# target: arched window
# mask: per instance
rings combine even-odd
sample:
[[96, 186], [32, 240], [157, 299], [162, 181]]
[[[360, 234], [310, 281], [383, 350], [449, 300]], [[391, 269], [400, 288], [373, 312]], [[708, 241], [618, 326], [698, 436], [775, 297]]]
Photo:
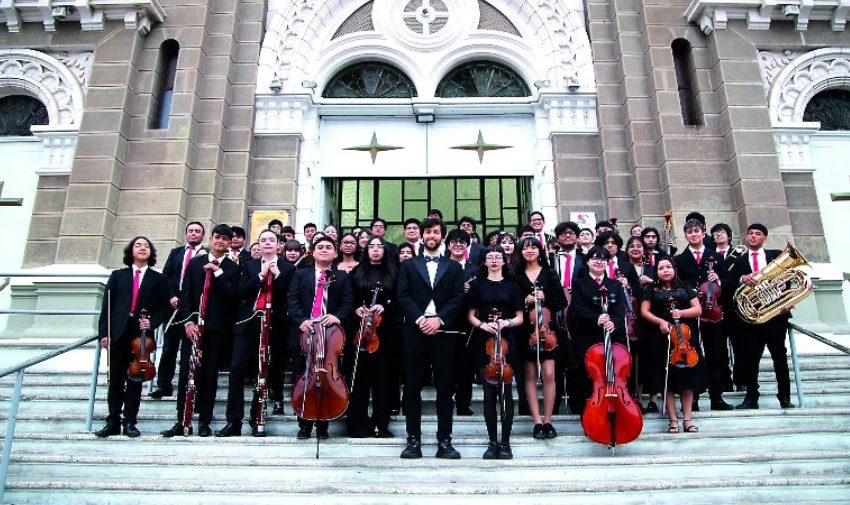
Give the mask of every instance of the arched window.
[[326, 98], [409, 98], [417, 95], [413, 82], [400, 70], [388, 64], [377, 62], [363, 62], [346, 67], [337, 73], [329, 82], [324, 89], [322, 96]]
[[842, 130], [850, 130], [850, 90], [842, 89], [831, 89], [819, 93], [810, 100], [805, 109], [803, 117], [804, 121], [819, 121], [821, 124], [821, 130], [831, 131]]
[[506, 66], [491, 61], [477, 61], [462, 65], [449, 72], [437, 87], [437, 96], [446, 98], [461, 97], [523, 97], [530, 96], [530, 90], [518, 73]]
[[33, 136], [30, 127], [34, 125], [49, 125], [49, 120], [48, 111], [43, 103], [37, 99], [29, 96], [21, 95], [11, 95], [0, 98], [0, 136]]
[[702, 117], [698, 101], [696, 96], [694, 68], [690, 42], [685, 39], [677, 39], [672, 42], [671, 46], [674, 62], [677, 85], [682, 117], [685, 125], [703, 125]]
[[160, 46], [159, 56], [158, 60], [149, 118], [149, 129], [168, 129], [177, 70], [177, 63], [179, 52], [179, 45], [177, 41], [170, 39], [163, 42]]

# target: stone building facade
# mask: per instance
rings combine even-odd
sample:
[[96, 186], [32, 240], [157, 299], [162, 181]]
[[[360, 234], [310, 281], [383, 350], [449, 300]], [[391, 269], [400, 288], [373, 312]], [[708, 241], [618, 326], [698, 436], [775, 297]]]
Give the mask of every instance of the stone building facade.
[[[738, 235], [751, 222], [765, 222], [777, 247], [791, 237], [813, 262], [833, 262], [834, 271], [850, 271], [829, 237], [843, 232], [823, 227], [841, 208], [817, 192], [818, 167], [810, 152], [821, 126], [805, 114], [815, 95], [850, 89], [850, 37], [845, 27], [849, 6], [830, 0], [755, 0], [749, 3], [699, 0], [163, 0], [47, 2], [46, 6], [10, 0], [0, 6], [0, 96], [31, 96], [45, 105], [50, 120], [31, 129], [42, 144], [42, 163], [22, 168], [38, 178], [21, 263], [6, 268], [61, 267], [68, 264], [114, 268], [128, 239], [148, 234], [163, 250], [181, 241], [186, 222], [245, 224], [256, 211], [279, 212], [298, 229], [306, 222], [352, 225], [388, 209], [406, 218], [450, 193], [451, 219], [480, 208], [487, 228], [514, 227], [529, 209], [542, 209], [549, 225], [578, 216], [617, 217], [623, 230], [635, 223], [660, 226], [664, 212], [672, 209], [677, 229], [689, 211], [699, 210], [712, 222], [727, 222]], [[826, 160], [850, 151], [850, 138], [836, 137], [826, 149]], [[391, 76], [408, 88], [407, 95], [378, 92]], [[844, 168], [834, 186], [850, 189], [850, 169]], [[822, 275], [840, 295], [841, 277]], [[498, 73], [508, 90], [490, 93]]]

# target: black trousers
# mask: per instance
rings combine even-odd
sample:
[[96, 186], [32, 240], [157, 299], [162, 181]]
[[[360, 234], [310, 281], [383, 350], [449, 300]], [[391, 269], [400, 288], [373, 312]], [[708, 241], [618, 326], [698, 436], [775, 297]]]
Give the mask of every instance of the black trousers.
[[171, 390], [176, 368], [176, 362], [178, 350], [181, 350], [181, 364], [183, 359], [183, 354], [189, 352], [185, 345], [181, 349], [181, 344], [185, 338], [184, 326], [180, 324], [174, 324], [164, 334], [162, 347], [158, 358], [156, 383], [158, 388], [162, 390]]
[[433, 380], [437, 395], [436, 402], [438, 422], [437, 439], [441, 441], [451, 436], [452, 431], [453, 409], [452, 389], [453, 381], [453, 364], [457, 335], [438, 333], [432, 336], [425, 335], [417, 329], [409, 326], [404, 329], [403, 340], [403, 348], [405, 367], [404, 408], [408, 436], [421, 440], [422, 399], [421, 395], [426, 358], [430, 361], [433, 372]]
[[468, 346], [466, 335], [456, 337], [456, 345], [454, 365], [454, 389], [456, 409], [459, 411], [469, 409], [471, 405], [472, 397], [473, 382], [475, 373], [475, 354], [473, 350], [473, 343], [471, 338]]
[[[249, 322], [236, 326], [233, 341], [231, 360], [229, 368], [228, 391], [226, 418], [228, 422], [241, 423], [245, 416], [244, 399], [245, 379], [257, 375], [259, 363], [258, 361], [259, 351], [260, 317], [256, 317]], [[283, 395], [283, 384], [284, 362], [286, 354], [283, 343], [283, 337], [273, 332], [270, 337], [270, 353], [268, 367], [267, 385], [269, 389], [269, 398], [273, 401], [282, 401]], [[256, 391], [252, 403], [252, 412], [256, 405], [257, 400]]]
[[[196, 391], [194, 412], [198, 415], [199, 423], [206, 424], [211, 423], [218, 383], [218, 366], [223, 345], [226, 340], [232, 339], [232, 334], [228, 332], [222, 332], [205, 329], [202, 345], [202, 356], [200, 367], [195, 376]], [[181, 352], [180, 373], [178, 383], [177, 408], [177, 421], [182, 421], [185, 403], [186, 391], [188, 383], [189, 361], [191, 350], [191, 343], [187, 340], [183, 346], [188, 350], [185, 354]]]
[[133, 359], [131, 348], [131, 342], [138, 335], [137, 320], [133, 318], [128, 324], [128, 328], [120, 338], [111, 342], [109, 350], [110, 367], [107, 400], [109, 412], [107, 422], [121, 425], [123, 409], [123, 423], [128, 424], [136, 424], [143, 382], [139, 381], [128, 380], [128, 369]]
[[741, 324], [738, 329], [739, 342], [743, 349], [743, 359], [741, 372], [748, 398], [757, 399], [759, 395], [758, 375], [761, 358], [766, 346], [772, 359], [778, 388], [777, 395], [778, 399], [790, 399], [790, 378], [787, 353], [785, 342], [787, 327], [784, 320], [774, 320], [761, 325]]
[[729, 365], [727, 338], [723, 322], [714, 323], [700, 322], [700, 332], [706, 360], [706, 369], [708, 377], [709, 395], [712, 400], [720, 399], [724, 391], [731, 380], [731, 371]]
[[[390, 417], [389, 407], [390, 385], [390, 377], [392, 373], [388, 365], [388, 353], [385, 343], [387, 339], [382, 339], [378, 350], [373, 353], [361, 351], [357, 365], [356, 373], [353, 377], [354, 383], [351, 391], [347, 413], [347, 426], [350, 434], [365, 435], [371, 435], [374, 428], [383, 431], [388, 429]], [[372, 402], [372, 416], [368, 416], [370, 395]]]
[[[483, 400], [484, 416], [490, 442], [509, 443], [511, 434], [514, 416], [514, 412], [512, 388], [511, 384], [504, 384], [504, 401], [501, 407], [498, 405], [501, 401], [502, 388], [498, 385], [494, 385], [484, 382], [483, 389], [484, 396]], [[501, 433], [498, 433], [498, 423], [501, 419]], [[499, 418], [499, 412], [503, 412], [503, 418]], [[498, 435], [501, 435], [501, 440], [498, 440]]]

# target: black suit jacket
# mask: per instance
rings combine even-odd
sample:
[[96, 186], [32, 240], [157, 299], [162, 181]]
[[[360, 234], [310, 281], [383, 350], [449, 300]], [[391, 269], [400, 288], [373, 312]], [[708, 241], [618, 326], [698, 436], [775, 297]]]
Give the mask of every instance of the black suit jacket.
[[460, 264], [445, 257], [439, 257], [433, 288], [431, 285], [424, 256], [417, 256], [402, 263], [399, 273], [397, 288], [397, 294], [400, 308], [405, 320], [406, 325], [410, 328], [418, 328], [416, 320], [423, 315], [430, 301], [434, 301], [437, 314], [447, 328], [455, 327], [463, 308], [464, 286], [465, 279]]
[[141, 309], [147, 309], [152, 329], [162, 324], [170, 314], [169, 293], [169, 288], [165, 277], [160, 273], [148, 268], [143, 277], [139, 289], [135, 314], [130, 314], [130, 307], [132, 299], [132, 291], [134, 271], [129, 267], [113, 271], [106, 285], [99, 322], [99, 338], [107, 337], [111, 332], [111, 338], [115, 341], [120, 340], [125, 331], [129, 329], [130, 325], [136, 325], [134, 334], [138, 334], [138, 314]]
[[[299, 326], [305, 321], [310, 319], [312, 307], [316, 292], [316, 283], [315, 268], [298, 269], [294, 274], [287, 293], [287, 300], [289, 312], [291, 319], [291, 330], [288, 348], [292, 350], [297, 348], [300, 342], [300, 331]], [[344, 272], [333, 269], [333, 281], [326, 287], [327, 293], [327, 299], [326, 312], [335, 316], [339, 319], [342, 327], [347, 328], [353, 316], [354, 310], [354, 297], [349, 276]]]
[[681, 253], [674, 257], [674, 262], [678, 271], [678, 275], [681, 281], [691, 288], [697, 290], [701, 284], [707, 280], [709, 263], [713, 261], [713, 270], [717, 273], [721, 280], [721, 288], [731, 288], [729, 281], [728, 268], [724, 266], [726, 261], [715, 250], [706, 246], [703, 253], [700, 264], [697, 264], [694, 255], [689, 248], [684, 248]]
[[[223, 273], [218, 276], [212, 276], [209, 298], [206, 302], [207, 308], [205, 320], [205, 328], [217, 332], [228, 333], [232, 331], [238, 306], [238, 301], [235, 291], [238, 280], [239, 267], [225, 255], [220, 264]], [[206, 272], [203, 267], [211, 260], [211, 254], [204, 254], [191, 260], [187, 268], [180, 297], [180, 311], [179, 320], [191, 320], [197, 322], [200, 299], [202, 295]]]
[[[573, 318], [572, 331], [589, 343], [603, 341], [604, 331], [598, 324], [598, 319], [602, 312], [599, 296], [599, 287], [589, 274], [583, 276], [573, 285], [571, 305], [571, 311]], [[626, 306], [623, 294], [623, 287], [621, 282], [604, 277], [603, 284], [608, 290], [609, 302], [608, 313], [615, 325], [615, 329], [612, 335], [616, 341], [625, 342], [625, 322]]]
[[186, 244], [176, 247], [171, 250], [163, 268], [162, 273], [167, 280], [170, 292], [170, 297], [179, 297], [180, 289], [180, 279], [182, 271], [182, 267], [186, 249]]
[[[280, 274], [272, 283], [272, 314], [271, 329], [276, 334], [288, 334], [289, 330], [287, 306], [288, 290], [296, 270], [294, 266], [279, 258], [277, 264]], [[258, 296], [265, 283], [259, 277], [262, 265], [261, 259], [251, 260], [242, 265], [238, 283], [237, 294], [241, 301], [240, 309], [237, 320], [244, 321], [250, 318], [254, 313]], [[238, 330], [241, 325], [236, 325]]]

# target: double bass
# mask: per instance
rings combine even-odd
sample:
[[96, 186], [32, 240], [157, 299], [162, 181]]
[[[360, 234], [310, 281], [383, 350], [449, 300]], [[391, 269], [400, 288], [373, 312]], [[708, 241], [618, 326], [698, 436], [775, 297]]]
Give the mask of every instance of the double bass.
[[[720, 299], [721, 295], [721, 287], [719, 281], [706, 281], [699, 285], [698, 296], [702, 309], [702, 313], [699, 321], [713, 323], [717, 323], [722, 321], [724, 315]], [[708, 274], [714, 273], [715, 258], [711, 258], [706, 261]]]
[[[128, 379], [135, 382], [146, 382], [152, 380], [156, 373], [156, 369], [155, 365], [150, 359], [150, 355], [155, 348], [155, 340], [148, 336], [148, 330], [141, 329], [138, 337], [131, 343], [131, 348], [134, 358], [128, 369]], [[140, 321], [148, 319], [148, 313], [146, 309], [141, 309], [139, 316]]]
[[[593, 384], [591, 397], [587, 401], [581, 420], [583, 429], [587, 437], [600, 444], [607, 445], [612, 449], [616, 446], [628, 443], [636, 439], [642, 431], [643, 420], [638, 406], [629, 393], [627, 383], [631, 368], [631, 354], [624, 345], [612, 342], [611, 332], [605, 330], [603, 343], [597, 343], [590, 347], [585, 357], [585, 365]], [[607, 289], [603, 284], [599, 291], [599, 301], [604, 315], [608, 314], [609, 302]]]

